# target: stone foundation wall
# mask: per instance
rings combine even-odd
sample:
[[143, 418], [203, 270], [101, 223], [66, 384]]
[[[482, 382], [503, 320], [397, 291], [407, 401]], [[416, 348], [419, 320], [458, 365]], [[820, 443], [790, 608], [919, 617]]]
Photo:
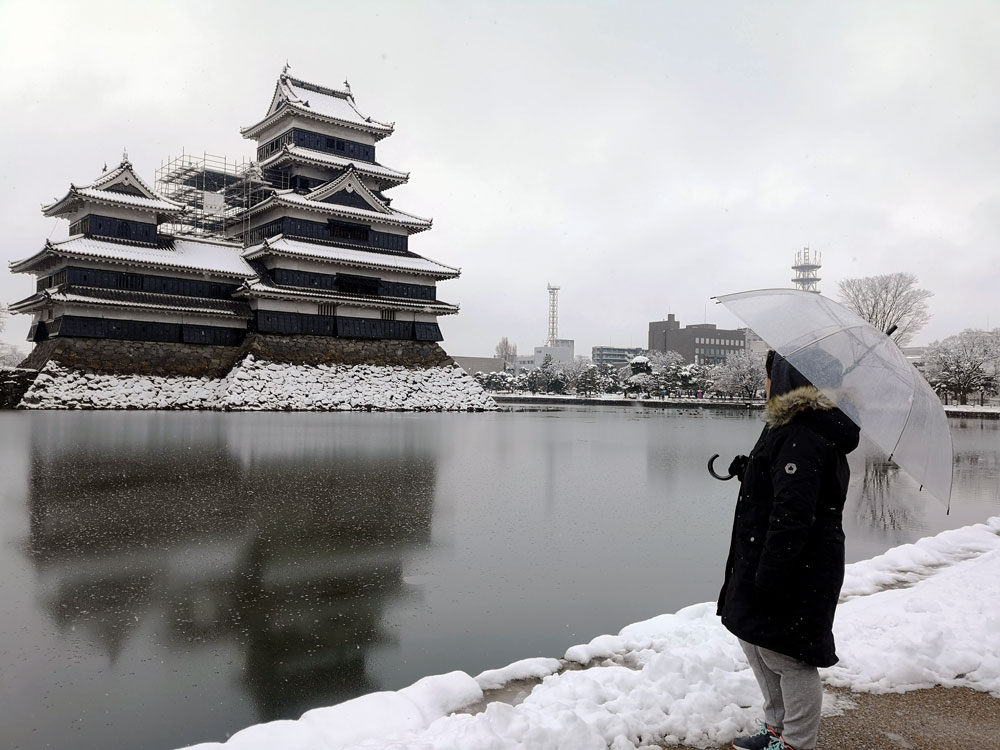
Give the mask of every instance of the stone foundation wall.
[[27, 409], [207, 409], [242, 410], [351, 410], [460, 411], [497, 409], [495, 401], [434, 342], [389, 341], [253, 334], [239, 347], [207, 346], [97, 339], [55, 339], [39, 344], [23, 365], [39, 368], [33, 372], [34, 382], [11, 403]]
[[0, 409], [15, 408], [25, 394], [33, 384], [38, 374], [38, 370], [24, 369], [0, 369]]
[[223, 377], [241, 360], [245, 352], [244, 347], [235, 347], [158, 342], [126, 341], [107, 339], [69, 338], [56, 338], [39, 343], [20, 367], [40, 370], [49, 362], [55, 362], [65, 367], [104, 374], [206, 377], [213, 378]]
[[454, 365], [452, 358], [435, 342], [334, 338], [315, 336], [280, 336], [269, 334], [254, 334], [247, 338], [246, 351], [261, 360], [302, 365], [334, 364], [421, 367], [438, 367]]
[[279, 336], [268, 334], [250, 334], [240, 347], [78, 338], [55, 338], [39, 343], [20, 367], [40, 370], [50, 361], [69, 368], [107, 374], [205, 377], [221, 378], [250, 352], [259, 360], [305, 365], [334, 364], [421, 367], [440, 367], [454, 364], [452, 358], [435, 342], [351, 339], [314, 336]]
[[102, 373], [66, 368], [54, 362], [48, 362], [20, 400], [19, 407], [25, 409], [165, 409], [339, 411], [343, 410], [388, 411], [481, 411], [497, 409], [496, 403], [474, 379], [457, 366], [430, 367], [324, 364], [315, 365], [271, 362], [257, 359], [250, 354], [223, 378]]

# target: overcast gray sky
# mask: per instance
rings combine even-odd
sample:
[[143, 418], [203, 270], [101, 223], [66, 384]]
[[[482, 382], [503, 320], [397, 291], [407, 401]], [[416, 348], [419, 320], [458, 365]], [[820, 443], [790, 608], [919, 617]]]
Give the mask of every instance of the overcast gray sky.
[[[123, 148], [148, 182], [163, 159], [185, 151], [251, 158], [254, 148], [238, 131], [263, 117], [284, 62], [302, 79], [336, 85], [348, 77], [360, 110], [377, 119], [396, 122], [396, 133], [377, 146], [379, 162], [411, 173], [410, 184], [390, 191], [400, 209], [435, 219], [433, 229], [412, 239], [413, 251], [464, 270], [461, 278], [439, 284], [439, 298], [462, 305], [461, 314], [440, 319], [449, 354], [490, 356], [503, 335], [527, 354], [547, 337], [547, 283], [560, 284], [559, 333], [587, 356], [594, 345], [645, 346], [647, 323], [673, 313], [685, 324], [706, 321], [733, 328], [738, 322], [709, 299], [715, 294], [790, 284], [793, 255], [806, 244], [823, 255], [821, 291], [835, 298], [837, 279], [898, 271], [911, 271], [930, 292], [932, 320], [913, 343], [924, 344], [970, 327], [1000, 327], [1000, 84], [1000, 2], [388, 2], [0, 2], [0, 106], [4, 167], [0, 172], [0, 301], [12, 302], [32, 293], [32, 277], [10, 274], [5, 265], [67, 235], [66, 221], [42, 218], [39, 207], [120, 162]], [[28, 320], [13, 316], [6, 338], [23, 342]]]

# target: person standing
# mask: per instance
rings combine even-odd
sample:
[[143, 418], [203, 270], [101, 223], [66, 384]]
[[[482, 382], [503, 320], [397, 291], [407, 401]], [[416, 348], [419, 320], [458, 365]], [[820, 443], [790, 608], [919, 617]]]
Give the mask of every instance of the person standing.
[[[749, 456], [736, 456], [729, 470], [741, 480], [724, 580], [717, 607], [724, 626], [737, 637], [763, 694], [765, 721], [759, 733], [732, 741], [736, 750], [812, 750], [816, 747], [822, 702], [822, 688], [817, 668], [837, 663], [832, 627], [844, 574], [845, 557], [842, 518], [850, 474], [846, 456], [859, 445], [859, 429], [826, 394], [820, 391], [785, 359], [771, 351], [766, 359], [766, 425]], [[811, 363], [810, 372], [822, 372], [824, 385], [839, 386], [841, 371], [836, 358], [817, 352], [822, 361]]]

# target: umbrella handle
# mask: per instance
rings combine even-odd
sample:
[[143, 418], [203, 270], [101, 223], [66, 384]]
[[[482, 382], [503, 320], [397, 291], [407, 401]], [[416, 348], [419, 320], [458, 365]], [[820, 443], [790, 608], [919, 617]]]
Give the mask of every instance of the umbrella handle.
[[715, 478], [722, 481], [726, 481], [733, 478], [736, 474], [730, 474], [726, 476], [721, 475], [714, 470], [714, 462], [719, 456], [719, 454], [713, 454], [708, 461], [707, 466], [709, 473]]

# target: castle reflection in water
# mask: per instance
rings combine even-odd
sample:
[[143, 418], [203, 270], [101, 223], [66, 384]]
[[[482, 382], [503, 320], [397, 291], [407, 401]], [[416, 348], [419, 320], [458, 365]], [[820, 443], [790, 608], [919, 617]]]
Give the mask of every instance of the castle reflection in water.
[[[429, 540], [435, 484], [435, 461], [416, 442], [386, 433], [358, 445], [349, 431], [312, 428], [300, 418], [283, 428], [280, 413], [268, 432], [240, 430], [242, 422], [193, 419], [167, 421], [90, 416], [93, 428], [71, 437], [55, 428], [56, 422], [34, 421], [31, 433], [29, 553], [48, 612], [62, 630], [85, 634], [114, 662], [140, 625], [153, 619], [158, 648], [173, 651], [216, 645], [244, 662], [234, 667], [261, 720], [296, 717], [311, 706], [326, 705], [380, 688], [366, 672], [366, 652], [392, 637], [380, 629], [380, 615], [387, 604], [408, 595], [402, 582], [402, 553]], [[164, 440], [163, 430], [183, 431]]]

